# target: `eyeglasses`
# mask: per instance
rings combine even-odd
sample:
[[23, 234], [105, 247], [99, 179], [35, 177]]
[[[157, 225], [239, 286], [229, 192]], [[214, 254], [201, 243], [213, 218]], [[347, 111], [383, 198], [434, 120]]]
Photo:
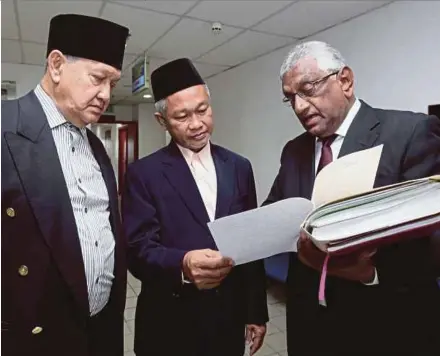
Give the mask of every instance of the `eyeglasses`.
[[307, 82], [302, 85], [302, 88], [296, 93], [289, 94], [289, 96], [284, 97], [282, 101], [290, 106], [294, 105], [296, 95], [297, 95], [303, 99], [306, 100], [310, 98], [318, 96], [317, 95], [318, 89], [318, 85], [322, 83], [332, 76], [338, 74], [340, 70], [333, 72], [321, 78], [311, 82]]

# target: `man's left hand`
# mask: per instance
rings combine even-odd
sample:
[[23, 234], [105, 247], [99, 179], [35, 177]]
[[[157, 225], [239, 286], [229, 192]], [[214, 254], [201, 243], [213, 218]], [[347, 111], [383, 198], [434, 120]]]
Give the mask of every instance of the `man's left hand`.
[[250, 356], [254, 355], [261, 347], [263, 343], [266, 332], [266, 325], [262, 325], [248, 324], [250, 325], [246, 325], [246, 342], [251, 345], [250, 348]]
[[[374, 280], [375, 272], [375, 268], [371, 257], [375, 254], [376, 250], [363, 250], [352, 254], [344, 256], [335, 256], [330, 258], [327, 268], [327, 274], [341, 278], [364, 283], [369, 283]], [[316, 270], [321, 271], [325, 257], [325, 253], [318, 249], [313, 243], [305, 234], [301, 233], [298, 243], [298, 256], [301, 261], [308, 266]]]

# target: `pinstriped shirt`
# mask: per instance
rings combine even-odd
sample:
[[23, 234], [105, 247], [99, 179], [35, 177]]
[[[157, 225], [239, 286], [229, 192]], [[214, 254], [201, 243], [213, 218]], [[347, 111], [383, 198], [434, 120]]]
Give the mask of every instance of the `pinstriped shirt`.
[[55, 143], [72, 206], [80, 242], [87, 282], [90, 314], [95, 315], [104, 308], [108, 301], [114, 277], [114, 255], [115, 243], [110, 223], [109, 196], [99, 165], [94, 156], [88, 140], [86, 128], [78, 128], [67, 121], [57, 108], [54, 102], [45, 92], [39, 84], [34, 91], [42, 106], [47, 118]]

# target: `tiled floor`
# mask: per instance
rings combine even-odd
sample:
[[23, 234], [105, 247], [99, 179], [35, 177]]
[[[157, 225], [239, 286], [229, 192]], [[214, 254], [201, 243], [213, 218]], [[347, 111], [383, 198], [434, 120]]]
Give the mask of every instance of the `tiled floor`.
[[[268, 305], [270, 320], [267, 326], [267, 332], [264, 345], [256, 355], [259, 356], [287, 356], [286, 336], [285, 335], [286, 325], [285, 302], [285, 294], [281, 285], [274, 285], [268, 288]], [[127, 298], [125, 316], [125, 323], [124, 327], [125, 333], [125, 356], [135, 356], [133, 351], [134, 335], [134, 324], [136, 301], [140, 291], [141, 283], [128, 273]]]

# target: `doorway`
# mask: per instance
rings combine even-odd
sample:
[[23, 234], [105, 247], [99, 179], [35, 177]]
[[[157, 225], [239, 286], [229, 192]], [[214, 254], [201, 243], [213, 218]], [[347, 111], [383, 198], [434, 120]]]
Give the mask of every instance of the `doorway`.
[[129, 164], [138, 159], [138, 121], [122, 121], [107, 119], [102, 117], [98, 123], [92, 125], [91, 129], [101, 140], [111, 161], [114, 171], [117, 183], [119, 197], [124, 192], [125, 186], [125, 175]]

